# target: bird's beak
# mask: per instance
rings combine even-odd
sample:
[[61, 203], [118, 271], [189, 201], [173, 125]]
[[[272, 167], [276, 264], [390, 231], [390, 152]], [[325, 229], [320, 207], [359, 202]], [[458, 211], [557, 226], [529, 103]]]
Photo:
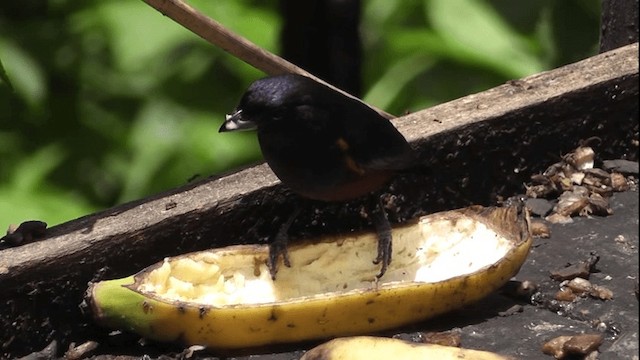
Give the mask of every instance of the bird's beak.
[[242, 115], [242, 110], [238, 110], [231, 114], [226, 114], [225, 121], [220, 128], [219, 132], [237, 131], [246, 130], [255, 130], [257, 126], [256, 126], [255, 122], [244, 119]]

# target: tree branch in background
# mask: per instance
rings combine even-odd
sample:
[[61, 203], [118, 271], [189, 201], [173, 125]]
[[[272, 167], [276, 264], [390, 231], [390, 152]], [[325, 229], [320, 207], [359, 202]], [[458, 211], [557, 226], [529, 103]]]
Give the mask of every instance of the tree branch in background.
[[639, 26], [638, 8], [639, 4], [639, 0], [602, 0], [600, 46], [600, 53], [612, 50], [633, 43], [638, 42]]
[[[293, 73], [307, 76], [334, 89], [352, 98], [362, 101], [356, 97], [327, 83], [288, 61], [259, 47], [248, 40], [232, 32], [217, 22], [180, 0], [143, 0], [149, 5], [176, 22], [216, 46], [231, 54], [237, 58], [270, 75], [278, 75], [286, 73]], [[393, 118], [394, 116], [368, 104], [366, 104], [386, 118]]]
[[356, 96], [361, 96], [362, 80], [361, 76], [362, 54], [362, 48], [359, 30], [362, 6], [360, 0], [279, 0], [279, 9], [283, 22], [280, 34], [280, 53], [282, 57], [300, 66]]

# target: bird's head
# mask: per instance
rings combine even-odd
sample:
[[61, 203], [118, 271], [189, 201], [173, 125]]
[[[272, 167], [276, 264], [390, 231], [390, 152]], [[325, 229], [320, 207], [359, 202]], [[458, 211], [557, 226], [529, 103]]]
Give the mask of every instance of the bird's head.
[[234, 112], [227, 115], [225, 120], [218, 132], [246, 130], [253, 130], [270, 122], [278, 121], [290, 108], [301, 105], [311, 105], [319, 92], [327, 92], [327, 88], [313, 80], [304, 76], [292, 74], [287, 74], [255, 80], [244, 94]]

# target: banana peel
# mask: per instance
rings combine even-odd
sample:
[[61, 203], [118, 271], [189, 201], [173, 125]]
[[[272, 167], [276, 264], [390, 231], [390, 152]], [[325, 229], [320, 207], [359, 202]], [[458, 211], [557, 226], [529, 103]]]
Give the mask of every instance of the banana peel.
[[385, 275], [376, 279], [378, 267], [371, 263], [378, 253], [376, 233], [352, 234], [299, 242], [288, 247], [291, 267], [281, 266], [276, 279], [272, 280], [266, 265], [269, 247], [261, 245], [242, 245], [197, 252], [166, 259], [129, 277], [90, 284], [87, 299], [98, 322], [106, 326], [134, 332], [150, 339], [194, 345], [202, 345], [216, 349], [234, 349], [343, 336], [366, 334], [421, 321], [477, 301], [500, 287], [516, 274], [526, 258], [532, 242], [527, 211], [516, 207], [492, 208], [472, 207], [425, 216], [393, 228], [393, 259]]
[[422, 360], [427, 359], [450, 360], [508, 360], [513, 359], [495, 353], [484, 351], [431, 344], [410, 342], [404, 340], [382, 337], [360, 336], [333, 339], [306, 352], [299, 360], [358, 360], [362, 359], [375, 360], [401, 359], [406, 360]]

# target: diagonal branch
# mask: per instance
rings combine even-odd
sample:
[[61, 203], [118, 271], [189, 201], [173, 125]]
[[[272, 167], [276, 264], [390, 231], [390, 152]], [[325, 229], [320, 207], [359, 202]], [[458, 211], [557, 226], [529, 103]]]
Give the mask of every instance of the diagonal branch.
[[[252, 66], [270, 75], [278, 75], [286, 73], [293, 73], [307, 76], [349, 97], [362, 101], [356, 97], [316, 77], [312, 74], [280, 57], [263, 49], [246, 39], [232, 32], [216, 21], [208, 17], [181, 0], [143, 0], [149, 5], [212, 44], [220, 48]], [[393, 118], [394, 116], [380, 109], [365, 103], [386, 118]]]

